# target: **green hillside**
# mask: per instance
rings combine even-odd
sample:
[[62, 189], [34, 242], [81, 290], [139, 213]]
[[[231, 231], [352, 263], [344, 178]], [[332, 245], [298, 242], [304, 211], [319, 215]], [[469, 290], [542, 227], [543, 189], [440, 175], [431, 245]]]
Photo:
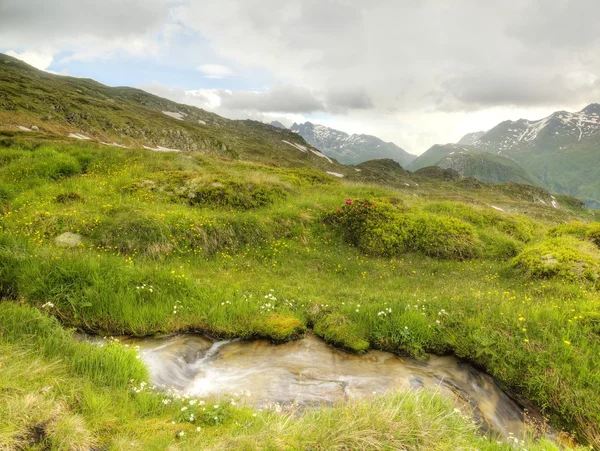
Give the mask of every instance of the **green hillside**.
[[408, 168], [413, 171], [417, 171], [428, 166], [438, 166], [445, 169], [452, 169], [458, 172], [462, 177], [473, 177], [483, 182], [494, 183], [513, 182], [537, 186], [541, 183], [534, 177], [512, 160], [500, 155], [496, 155], [476, 150], [469, 146], [448, 144], [446, 145], [435, 145], [415, 160]]
[[344, 167], [307, 144], [298, 134], [255, 121], [232, 121], [198, 108], [173, 102], [136, 89], [125, 87], [107, 87], [93, 80], [54, 75], [36, 69], [14, 58], [0, 54], [0, 129], [17, 130], [21, 127], [38, 129], [42, 133], [66, 137], [70, 134], [77, 135], [117, 146], [162, 148], [184, 151], [199, 151], [203, 153], [243, 159], [249, 156], [255, 161], [266, 161], [280, 165], [310, 167], [339, 173], [344, 171]]

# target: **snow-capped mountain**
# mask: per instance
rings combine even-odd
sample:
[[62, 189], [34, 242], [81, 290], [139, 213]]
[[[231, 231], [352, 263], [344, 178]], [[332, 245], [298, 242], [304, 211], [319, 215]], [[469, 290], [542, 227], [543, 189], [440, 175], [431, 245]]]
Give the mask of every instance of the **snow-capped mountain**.
[[393, 143], [384, 141], [372, 135], [356, 134], [350, 135], [344, 132], [321, 125], [306, 122], [302, 124], [294, 123], [290, 129], [299, 134], [310, 144], [319, 149], [328, 156], [336, 159], [345, 164], [356, 164], [373, 159], [390, 158], [404, 166], [410, 164], [416, 157]]
[[486, 134], [486, 131], [479, 131], [481, 132], [476, 132], [470, 133], [464, 136], [459, 140], [457, 144], [462, 145], [471, 145], [482, 137]]
[[600, 104], [591, 104], [581, 111], [572, 113], [564, 111], [558, 111], [545, 118], [533, 121], [524, 119], [516, 121], [504, 121], [471, 143], [476, 147], [487, 150], [493, 150], [499, 153], [515, 150], [522, 150], [542, 144], [546, 146], [554, 142], [556, 146], [571, 145], [583, 139], [598, 136], [600, 132]]
[[582, 200], [590, 207], [600, 208], [600, 104], [594, 103], [577, 112], [558, 111], [545, 118], [537, 120], [520, 119], [516, 121], [505, 121], [499, 124], [477, 139], [469, 147], [474, 150], [486, 152], [508, 157], [533, 175], [545, 187], [556, 193], [567, 194]]

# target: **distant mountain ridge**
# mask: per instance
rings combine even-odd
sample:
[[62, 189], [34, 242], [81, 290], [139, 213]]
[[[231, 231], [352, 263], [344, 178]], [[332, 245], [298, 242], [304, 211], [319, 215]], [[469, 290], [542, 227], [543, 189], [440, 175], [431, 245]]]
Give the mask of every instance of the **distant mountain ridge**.
[[392, 142], [386, 142], [372, 135], [356, 134], [351, 135], [341, 131], [321, 125], [306, 122], [302, 124], [294, 123], [290, 129], [300, 135], [310, 144], [319, 149], [328, 156], [336, 159], [345, 164], [358, 164], [369, 160], [385, 158], [392, 159], [404, 167], [408, 166], [417, 156], [407, 152]]
[[520, 119], [516, 121], [506, 121], [502, 122], [477, 139], [472, 142], [473, 149], [507, 157], [514, 161], [532, 174], [545, 187], [554, 192], [571, 195], [584, 201], [589, 207], [600, 208], [600, 104], [593, 103], [577, 112], [558, 111], [542, 119], [536, 120]]
[[408, 169], [412, 171], [418, 171], [426, 167], [437, 166], [444, 169], [452, 169], [462, 176], [467, 177], [474, 177], [483, 182], [495, 183], [512, 182], [537, 186], [541, 183], [527, 171], [512, 160], [504, 156], [492, 154], [477, 150], [471, 146], [455, 144], [447, 144], [445, 145], [434, 145], [410, 164]]
[[470, 133], [464, 136], [459, 140], [457, 144], [464, 145], [471, 145], [473, 144], [485, 135], [488, 132], [482, 131], [478, 132], [476, 132]]

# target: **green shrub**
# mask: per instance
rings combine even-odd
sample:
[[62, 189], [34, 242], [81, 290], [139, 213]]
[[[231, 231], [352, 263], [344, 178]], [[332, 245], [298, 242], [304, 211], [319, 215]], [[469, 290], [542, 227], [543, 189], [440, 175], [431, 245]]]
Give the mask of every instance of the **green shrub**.
[[207, 179], [197, 173], [182, 171], [166, 171], [150, 179], [142, 179], [131, 185], [128, 190], [142, 190], [160, 192], [170, 196], [177, 200], [182, 200], [191, 205], [200, 207], [223, 208], [241, 211], [251, 210], [271, 205], [277, 201], [285, 198], [287, 194], [284, 188], [276, 183], [266, 182], [239, 181], [228, 179], [224, 177]]
[[503, 260], [514, 257], [522, 250], [523, 244], [512, 238], [498, 232], [491, 231], [489, 232], [480, 232], [479, 237], [484, 245], [483, 252], [485, 257], [496, 260]]
[[480, 252], [480, 244], [474, 229], [471, 225], [454, 218], [444, 218], [428, 214], [419, 214], [408, 218], [407, 222], [408, 234], [408, 249], [433, 257], [453, 259], [465, 259], [477, 256]]
[[533, 222], [527, 218], [519, 215], [503, 213], [487, 208], [476, 207], [459, 202], [444, 201], [431, 203], [424, 207], [424, 210], [428, 212], [452, 217], [463, 220], [479, 228], [486, 229], [493, 228], [513, 238], [523, 242], [529, 242], [535, 236], [535, 226]]
[[594, 243], [598, 247], [600, 247], [600, 223], [585, 223], [577, 221], [574, 221], [551, 228], [548, 234], [553, 237], [566, 236], [573, 236], [583, 240], [588, 240]]
[[345, 241], [355, 246], [366, 253], [385, 256], [393, 256], [409, 251], [421, 253], [432, 257], [454, 259], [462, 259], [474, 257], [480, 253], [480, 245], [473, 227], [469, 224], [451, 217], [442, 217], [426, 213], [404, 214], [404, 207], [363, 199], [355, 201], [347, 200], [346, 205], [335, 212], [328, 214], [324, 220], [340, 228]]
[[600, 277], [600, 252], [590, 243], [566, 236], [564, 237], [551, 238], [527, 248], [513, 260], [513, 265], [521, 269], [532, 277], [545, 278], [558, 276], [571, 280], [586, 280], [597, 281]]
[[389, 256], [399, 254], [406, 251], [407, 234], [404, 225], [404, 219], [401, 214], [402, 210], [395, 206], [379, 202], [374, 202], [367, 199], [361, 199], [353, 201], [348, 199], [344, 206], [325, 216], [325, 222], [333, 225], [340, 229], [344, 240], [367, 254]]
[[169, 237], [170, 233], [169, 227], [157, 218], [153, 218], [141, 212], [125, 208], [117, 209], [95, 228], [90, 237], [100, 246], [124, 254], [137, 254], [155, 257], [170, 253], [173, 248], [173, 244]]

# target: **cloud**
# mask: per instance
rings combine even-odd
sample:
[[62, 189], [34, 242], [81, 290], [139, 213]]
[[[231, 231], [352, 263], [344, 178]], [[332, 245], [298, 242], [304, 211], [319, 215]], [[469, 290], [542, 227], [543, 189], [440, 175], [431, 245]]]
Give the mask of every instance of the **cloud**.
[[292, 85], [276, 85], [264, 91], [221, 91], [221, 106], [226, 109], [265, 112], [294, 113], [310, 113], [318, 111], [325, 111], [325, 107], [322, 102], [315, 98], [312, 92], [305, 88]]
[[326, 111], [323, 103], [314, 97], [313, 93], [305, 88], [289, 85], [277, 85], [263, 91], [253, 91], [218, 89], [203, 89], [187, 90], [170, 88], [159, 83], [139, 85], [139, 88], [181, 103], [185, 103], [209, 110], [228, 117], [240, 117], [257, 113], [274, 113], [278, 115], [290, 115]]
[[345, 113], [351, 109], [370, 109], [374, 107], [374, 104], [369, 95], [364, 87], [360, 86], [361, 87], [347, 88], [343, 88], [339, 87], [330, 89], [326, 94], [325, 100], [329, 111], [336, 113]]
[[91, 59], [114, 56], [117, 52], [140, 55], [156, 54], [157, 43], [168, 31], [164, 26], [168, 18], [169, 9], [166, 0], [62, 0], [58, 1], [44, 0], [3, 0], [0, 4], [0, 41], [4, 48], [12, 48], [19, 52], [31, 53], [33, 49], [43, 48], [53, 55], [60, 53], [70, 53], [70, 59]]
[[30, 51], [21, 52], [21, 53], [11, 50], [10, 50], [5, 53], [8, 55], [21, 60], [34, 67], [41, 70], [47, 70], [53, 61], [53, 57], [51, 53], [40, 52]]
[[229, 77], [233, 75], [233, 71], [228, 67], [223, 65], [215, 64], [205, 64], [198, 67], [198, 70], [203, 73], [205, 78], [212, 79], [223, 79]]
[[[508, 0], [493, 3], [474, 0], [373, 0], [363, 3], [353, 0], [141, 0], [5, 0], [0, 2], [0, 41], [4, 49], [51, 54], [55, 61], [106, 59], [132, 55], [153, 62], [157, 80], [169, 70], [171, 82], [187, 87], [174, 96], [231, 117], [258, 117], [277, 114], [313, 116], [351, 132], [361, 129], [408, 148], [452, 141], [465, 132], [491, 127], [501, 120], [549, 113], [554, 109], [574, 110], [600, 99], [600, 8], [598, 0]], [[176, 76], [184, 70], [189, 71], [185, 79]]]

